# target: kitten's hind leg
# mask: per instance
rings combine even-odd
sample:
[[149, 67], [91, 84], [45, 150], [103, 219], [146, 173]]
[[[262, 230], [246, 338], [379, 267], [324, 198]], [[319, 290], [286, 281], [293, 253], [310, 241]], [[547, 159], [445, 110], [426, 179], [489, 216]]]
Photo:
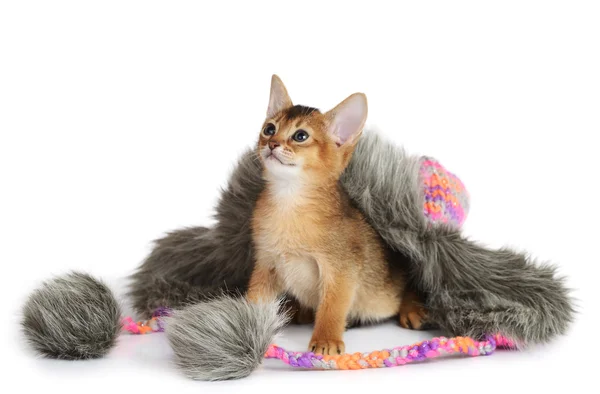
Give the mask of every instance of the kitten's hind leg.
[[414, 291], [408, 290], [404, 293], [399, 313], [399, 323], [401, 327], [409, 329], [420, 330], [425, 329], [427, 325], [427, 311]]

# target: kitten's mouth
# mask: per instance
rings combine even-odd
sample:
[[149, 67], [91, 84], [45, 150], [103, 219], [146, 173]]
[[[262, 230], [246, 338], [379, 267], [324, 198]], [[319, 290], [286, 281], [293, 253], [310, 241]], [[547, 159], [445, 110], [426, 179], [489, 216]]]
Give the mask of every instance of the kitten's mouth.
[[279, 163], [283, 165], [289, 166], [293, 166], [296, 164], [290, 163], [285, 163], [280, 159], [271, 151], [272, 152], [268, 152], [265, 158], [266, 161], [274, 161]]

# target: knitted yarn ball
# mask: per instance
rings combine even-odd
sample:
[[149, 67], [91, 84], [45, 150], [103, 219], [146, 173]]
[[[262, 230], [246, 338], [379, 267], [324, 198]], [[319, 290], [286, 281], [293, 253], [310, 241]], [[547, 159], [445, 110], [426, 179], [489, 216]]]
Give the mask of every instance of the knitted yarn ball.
[[436, 160], [429, 157], [423, 157], [421, 161], [419, 173], [424, 195], [423, 209], [423, 213], [428, 221], [431, 225], [444, 224], [456, 228], [460, 228], [463, 224], [467, 216], [469, 208], [469, 194], [461, 180], [455, 175], [449, 171]]

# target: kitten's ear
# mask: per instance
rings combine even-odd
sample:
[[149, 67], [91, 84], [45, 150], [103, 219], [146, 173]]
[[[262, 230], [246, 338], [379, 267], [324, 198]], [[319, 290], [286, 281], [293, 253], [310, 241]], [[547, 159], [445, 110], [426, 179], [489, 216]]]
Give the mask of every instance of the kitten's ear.
[[277, 113], [282, 110], [293, 106], [292, 102], [289, 96], [285, 86], [282, 81], [278, 76], [274, 74], [271, 80], [271, 86], [269, 102], [267, 113], [267, 117], [272, 117]]
[[328, 130], [339, 146], [347, 144], [351, 144], [355, 143], [362, 132], [367, 118], [368, 108], [366, 95], [362, 93], [356, 93], [351, 95], [331, 110], [325, 114], [328, 124]]

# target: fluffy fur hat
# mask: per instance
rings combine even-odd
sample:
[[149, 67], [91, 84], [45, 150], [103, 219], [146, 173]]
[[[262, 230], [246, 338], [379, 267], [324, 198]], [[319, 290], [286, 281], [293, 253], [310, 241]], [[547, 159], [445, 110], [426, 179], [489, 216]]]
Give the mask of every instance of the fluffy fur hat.
[[[460, 230], [469, 210], [468, 193], [459, 179], [433, 158], [408, 155], [403, 149], [385, 140], [374, 132], [365, 132], [341, 180], [342, 185], [390, 247], [411, 261], [408, 268], [415, 286], [425, 295], [431, 321], [449, 335], [480, 337], [484, 335], [502, 334], [516, 342], [518, 346], [546, 342], [565, 332], [573, 317], [572, 302], [561, 278], [557, 276], [553, 264], [534, 262], [524, 254], [507, 248], [492, 251], [465, 237]], [[177, 310], [167, 326], [167, 334], [173, 347], [178, 364], [189, 377], [209, 380], [239, 378], [247, 375], [259, 364], [269, 340], [282, 326], [275, 306], [255, 311], [239, 297], [245, 292], [253, 266], [253, 251], [249, 224], [255, 202], [264, 186], [258, 161], [251, 150], [241, 157], [216, 207], [216, 224], [213, 228], [196, 227], [177, 230], [156, 241], [152, 252], [131, 277], [130, 297], [138, 312], [148, 318], [156, 308], [169, 307]], [[81, 355], [86, 352], [75, 352], [62, 340], [68, 334], [76, 348], [87, 336], [55, 319], [51, 329], [69, 333], [50, 336], [62, 339], [60, 344], [49, 351], [39, 346], [46, 332], [43, 324], [48, 304], [34, 299], [42, 293], [36, 293], [26, 309], [30, 318], [24, 326], [25, 332], [40, 353], [60, 358], [56, 352]], [[113, 302], [105, 302], [107, 311], [99, 311], [95, 305], [96, 321], [106, 320], [96, 326], [105, 330], [102, 343], [105, 349], [94, 349], [90, 356], [105, 353], [114, 341], [105, 339], [115, 335]], [[71, 297], [61, 314], [73, 314], [68, 308], [81, 308], [92, 296], [77, 292], [69, 294], [62, 292], [61, 297]], [[236, 370], [218, 363], [235, 350], [240, 357], [252, 357]], [[104, 291], [101, 287], [88, 286], [91, 290]]]

